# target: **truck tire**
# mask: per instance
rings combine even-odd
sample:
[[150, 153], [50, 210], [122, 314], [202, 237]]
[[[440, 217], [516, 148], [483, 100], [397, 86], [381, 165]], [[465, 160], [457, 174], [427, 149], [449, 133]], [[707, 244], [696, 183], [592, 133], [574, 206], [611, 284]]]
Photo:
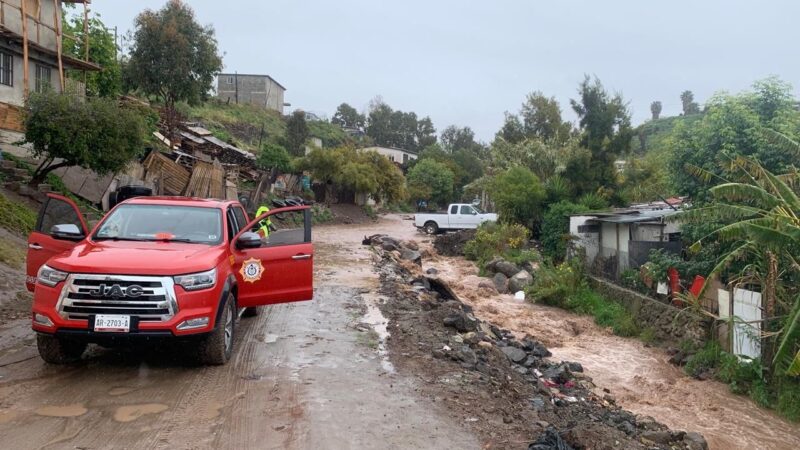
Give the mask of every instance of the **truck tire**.
[[430, 221], [425, 223], [424, 228], [427, 234], [431, 235], [435, 235], [439, 232], [439, 228], [437, 224], [432, 221]]
[[220, 307], [222, 310], [218, 321], [213, 331], [202, 340], [199, 349], [199, 359], [203, 364], [212, 365], [223, 365], [227, 363], [232, 355], [235, 336], [236, 321], [237, 317], [235, 299], [234, 295], [231, 293], [226, 300]]
[[43, 334], [37, 334], [37, 346], [39, 354], [44, 361], [50, 364], [66, 364], [78, 361], [81, 357], [87, 346], [87, 342], [76, 341]]
[[242, 317], [255, 317], [259, 315], [261, 311], [262, 307], [247, 307], [249, 308], [245, 308], [244, 313], [243, 311]]

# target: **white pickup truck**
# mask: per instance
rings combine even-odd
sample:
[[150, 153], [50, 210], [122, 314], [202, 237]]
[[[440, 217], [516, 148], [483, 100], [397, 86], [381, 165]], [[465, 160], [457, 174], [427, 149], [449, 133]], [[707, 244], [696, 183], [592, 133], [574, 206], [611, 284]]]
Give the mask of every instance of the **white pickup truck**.
[[483, 212], [476, 206], [469, 204], [450, 204], [446, 213], [418, 214], [414, 215], [414, 223], [417, 228], [422, 229], [429, 234], [433, 235], [446, 230], [475, 229], [483, 222], [493, 222], [497, 221], [497, 214]]

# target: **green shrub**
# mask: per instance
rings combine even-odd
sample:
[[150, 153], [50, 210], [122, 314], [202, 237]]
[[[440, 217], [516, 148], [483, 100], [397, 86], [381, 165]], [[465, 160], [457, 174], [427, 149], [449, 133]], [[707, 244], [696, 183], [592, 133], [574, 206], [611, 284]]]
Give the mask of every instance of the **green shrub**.
[[319, 224], [331, 222], [334, 219], [333, 214], [330, 209], [323, 205], [318, 204], [314, 204], [311, 208], [312, 218], [312, 224]]
[[656, 340], [657, 337], [655, 331], [652, 327], [647, 327], [643, 329], [639, 335], [640, 340], [647, 344], [653, 344]]
[[363, 205], [363, 210], [368, 217], [373, 220], [376, 220], [378, 216], [374, 208], [370, 205]]
[[541, 239], [544, 255], [556, 261], [561, 261], [566, 257], [567, 245], [571, 237], [569, 233], [569, 215], [587, 211], [586, 207], [566, 201], [561, 201], [550, 206], [543, 217], [541, 229]]
[[484, 223], [477, 229], [475, 237], [466, 244], [464, 248], [465, 256], [469, 259], [478, 262], [479, 267], [483, 267], [488, 261], [497, 256], [502, 256], [514, 250], [522, 250], [527, 243], [529, 236], [529, 231], [523, 226], [516, 224], [508, 224]]
[[763, 378], [761, 364], [759, 360], [749, 361], [740, 361], [737, 356], [726, 353], [722, 353], [720, 357], [718, 374], [717, 372], [717, 378], [728, 384], [731, 391], [737, 394], [747, 394], [756, 382], [761, 382]]
[[707, 370], [712, 370], [718, 367], [722, 360], [722, 352], [718, 342], [708, 342], [706, 346], [690, 357], [685, 367], [684, 368], [685, 372], [691, 376], [696, 377]]
[[780, 385], [779, 392], [777, 396], [777, 408], [778, 413], [790, 420], [797, 422], [800, 421], [800, 385], [797, 381], [785, 379]]
[[15, 202], [0, 194], [0, 226], [10, 231], [26, 235], [32, 231], [36, 222], [36, 213], [21, 203]]
[[[588, 314], [591, 310], [581, 309], [585, 302], [591, 300], [575, 295], [586, 285], [581, 268], [580, 263], [570, 262], [565, 262], [556, 266], [548, 264], [542, 264], [536, 274], [533, 284], [526, 289], [526, 295], [533, 301], [569, 309], [578, 309], [579, 313]], [[573, 305], [569, 304], [572, 299]]]

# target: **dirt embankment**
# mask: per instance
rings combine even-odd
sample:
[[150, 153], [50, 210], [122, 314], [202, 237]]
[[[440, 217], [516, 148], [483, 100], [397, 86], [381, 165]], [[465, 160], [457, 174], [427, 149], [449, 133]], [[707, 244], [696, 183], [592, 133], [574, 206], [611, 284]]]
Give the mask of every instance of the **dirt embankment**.
[[379, 266], [382, 294], [390, 299], [379, 306], [389, 321], [389, 350], [393, 362], [401, 374], [418, 377], [422, 382], [420, 389], [425, 396], [446, 406], [447, 411], [472, 429], [484, 441], [484, 448], [523, 448], [530, 444], [541, 446], [532, 448], [554, 448], [558, 441], [575, 448], [609, 449], [614, 448], [643, 449], [647, 448], [706, 449], [705, 440], [698, 434], [671, 430], [649, 417], [635, 415], [615, 406], [613, 397], [594, 394], [596, 388], [579, 363], [554, 361], [545, 346], [529, 337], [519, 339], [510, 332], [474, 318], [472, 308], [460, 301], [455, 293], [431, 271], [425, 275], [417, 263], [419, 253], [396, 240], [376, 236], [371, 242], [381, 255]]

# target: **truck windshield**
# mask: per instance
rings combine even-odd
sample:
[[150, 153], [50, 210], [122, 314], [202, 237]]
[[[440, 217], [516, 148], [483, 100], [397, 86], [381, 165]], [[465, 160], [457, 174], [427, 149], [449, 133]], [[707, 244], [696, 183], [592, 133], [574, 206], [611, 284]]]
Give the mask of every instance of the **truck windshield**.
[[166, 205], [144, 205], [130, 204], [120, 206], [104, 220], [93, 238], [97, 240], [162, 241], [169, 241], [205, 244], [217, 244], [221, 242], [222, 236], [221, 210], [214, 208], [210, 208]]

